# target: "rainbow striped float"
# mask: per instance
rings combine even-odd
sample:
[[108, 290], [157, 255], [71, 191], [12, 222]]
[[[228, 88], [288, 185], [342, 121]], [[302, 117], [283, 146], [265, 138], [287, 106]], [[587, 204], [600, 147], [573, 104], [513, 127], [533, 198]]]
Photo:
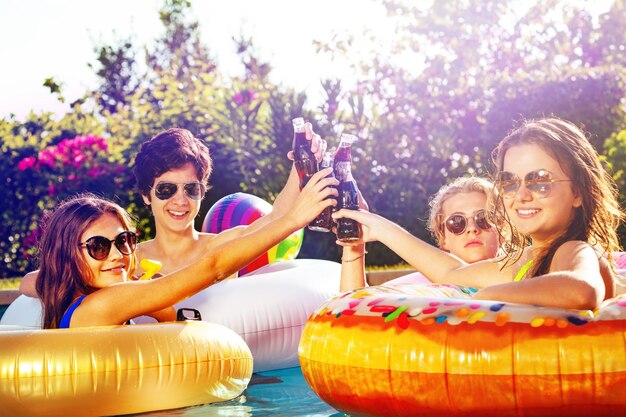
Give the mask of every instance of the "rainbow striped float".
[[[203, 222], [202, 231], [216, 234], [234, 227], [244, 225], [249, 225], [272, 211], [272, 205], [266, 201], [253, 195], [239, 192], [225, 196], [216, 202], [207, 213]], [[243, 276], [274, 262], [284, 260], [294, 260], [297, 256], [303, 243], [304, 229], [294, 232], [278, 244], [240, 270], [238, 276]]]
[[596, 311], [577, 311], [489, 301], [471, 300], [471, 290], [435, 284], [410, 285], [380, 286], [348, 292], [330, 299], [311, 316], [304, 330], [298, 351], [303, 373], [310, 386], [324, 401], [347, 414], [362, 416], [457, 416], [478, 415], [501, 416], [626, 416], [626, 295], [608, 300]]

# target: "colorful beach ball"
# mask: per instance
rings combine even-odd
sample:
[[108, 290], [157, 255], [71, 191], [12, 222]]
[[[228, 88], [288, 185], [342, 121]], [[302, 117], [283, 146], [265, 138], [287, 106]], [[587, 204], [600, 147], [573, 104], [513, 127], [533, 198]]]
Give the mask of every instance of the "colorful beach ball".
[[[205, 217], [202, 228], [202, 232], [217, 233], [241, 225], [248, 225], [272, 211], [272, 205], [257, 196], [244, 193], [236, 193], [224, 197], [216, 202], [210, 209]], [[238, 272], [240, 277], [270, 263], [282, 260], [291, 260], [296, 258], [302, 245], [304, 230], [300, 229], [289, 236]]]

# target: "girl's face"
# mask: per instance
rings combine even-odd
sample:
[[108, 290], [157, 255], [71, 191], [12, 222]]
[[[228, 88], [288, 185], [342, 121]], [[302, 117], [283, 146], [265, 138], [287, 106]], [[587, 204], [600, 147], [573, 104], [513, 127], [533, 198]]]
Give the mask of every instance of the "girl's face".
[[[480, 218], [481, 212], [485, 210], [487, 202], [487, 196], [480, 192], [457, 193], [445, 200], [442, 206], [442, 212], [444, 223], [443, 238], [441, 242], [441, 248], [455, 255], [466, 262], [471, 263], [495, 257], [500, 243], [497, 230], [493, 226], [487, 230], [483, 228], [485, 224]], [[459, 234], [454, 233], [444, 224], [454, 222], [454, 218], [458, 220], [456, 223], [458, 232], [462, 227], [465, 222], [465, 229]], [[479, 219], [478, 226], [475, 218], [477, 214]]]
[[[94, 259], [89, 253], [88, 249], [83, 245], [80, 249], [88, 266], [92, 270], [93, 280], [90, 285], [96, 288], [102, 288], [112, 284], [126, 281], [129, 276], [129, 270], [131, 263], [131, 255], [123, 255], [113, 242], [112, 242], [108, 256], [101, 260]], [[115, 240], [118, 235], [125, 231], [124, 227], [117, 217], [112, 214], [106, 213], [88, 227], [81, 237], [81, 243], [87, 242], [90, 238], [98, 236], [104, 237], [108, 240]]]
[[[193, 222], [199, 211], [202, 199], [195, 199], [191, 198], [185, 188], [184, 184], [191, 184], [199, 182], [194, 168], [191, 163], [187, 163], [180, 168], [170, 170], [155, 179], [150, 190], [150, 200], [145, 196], [143, 197], [146, 204], [150, 204], [155, 220], [157, 232], [161, 229], [167, 229], [176, 232], [181, 232], [193, 227]], [[159, 184], [163, 185], [165, 183], [169, 183], [171, 191], [175, 191], [171, 197], [162, 200], [157, 197], [155, 189]], [[189, 185], [187, 189], [193, 191], [194, 185]]]
[[[536, 144], [520, 144], [511, 148], [506, 152], [503, 162], [503, 171], [514, 174], [514, 178], [522, 179], [517, 190], [509, 196], [504, 196], [504, 203], [508, 216], [519, 231], [532, 238], [534, 246], [543, 246], [559, 236], [566, 230], [574, 216], [574, 209], [582, 205], [582, 198], [573, 192], [572, 179], [567, 176], [556, 159], [555, 159], [540, 146]], [[526, 177], [528, 173], [548, 170], [554, 182], [544, 181], [537, 184], [527, 183], [534, 176]], [[516, 184], [508, 189], [515, 190]]]

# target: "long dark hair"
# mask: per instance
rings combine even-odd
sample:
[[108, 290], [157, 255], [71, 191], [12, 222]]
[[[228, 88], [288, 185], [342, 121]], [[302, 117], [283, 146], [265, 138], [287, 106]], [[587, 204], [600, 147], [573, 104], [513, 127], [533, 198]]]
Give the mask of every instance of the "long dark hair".
[[[88, 284], [93, 280], [93, 275], [85, 259], [85, 254], [79, 247], [81, 236], [92, 223], [106, 214], [112, 214], [120, 221], [125, 230], [132, 230], [132, 221], [128, 213], [115, 203], [91, 194], [83, 194], [67, 200], [59, 205], [57, 209], [48, 217], [44, 221], [42, 237], [39, 250], [40, 267], [36, 282], [36, 290], [43, 304], [43, 328], [58, 328], [62, 316], [70, 305], [77, 293], [88, 294], [96, 290]], [[130, 273], [132, 273], [136, 264], [136, 258], [134, 253], [131, 257]]]
[[[600, 248], [610, 257], [612, 251], [621, 251], [616, 229], [624, 217], [617, 200], [618, 193], [616, 185], [603, 166], [596, 151], [589, 142], [582, 130], [570, 122], [555, 117], [528, 121], [505, 137], [493, 151], [492, 156], [498, 172], [503, 170], [504, 157], [510, 148], [523, 144], [534, 144], [539, 146], [553, 157], [572, 181], [572, 191], [583, 200], [581, 206], [575, 209], [574, 217], [564, 232], [553, 240], [547, 247], [535, 256], [535, 261], [532, 271], [532, 277], [548, 273], [555, 251], [564, 243], [571, 240], [585, 241]], [[529, 239], [516, 230], [509, 220], [501, 197], [496, 196], [495, 208], [498, 216], [506, 221], [510, 227], [509, 260], [516, 261], [520, 256]]]

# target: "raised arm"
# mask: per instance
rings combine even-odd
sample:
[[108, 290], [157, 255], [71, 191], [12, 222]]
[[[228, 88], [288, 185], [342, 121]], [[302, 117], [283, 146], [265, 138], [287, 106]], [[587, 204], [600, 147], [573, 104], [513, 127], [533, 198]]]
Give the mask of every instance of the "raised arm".
[[[340, 291], [346, 291], [365, 287], [367, 286], [365, 268], [365, 258], [366, 252], [364, 242], [354, 246], [348, 245], [343, 245], [341, 264]], [[358, 194], [359, 208], [364, 211], [369, 211], [369, 206], [357, 185], [356, 189]]]
[[480, 288], [490, 285], [511, 281], [510, 270], [502, 271], [499, 263], [491, 260], [468, 264], [457, 257], [441, 250], [417, 238], [398, 225], [378, 215], [363, 211], [341, 210], [332, 215], [336, 218], [345, 217], [355, 219], [362, 225], [364, 242], [380, 241], [433, 282], [448, 283], [465, 286]]
[[136, 316], [163, 309], [229, 276], [278, 243], [286, 236], [303, 227], [326, 207], [332, 204], [332, 200], [326, 199], [331, 191], [326, 187], [336, 180], [324, 177], [329, 171], [321, 171], [313, 176], [294, 203], [292, 210], [255, 231], [247, 234], [236, 240], [227, 241], [217, 246], [207, 245], [206, 255], [197, 262], [157, 280], [124, 282], [100, 289], [89, 295], [75, 312], [72, 321], [72, 326], [119, 324]]
[[353, 246], [344, 246], [342, 253], [341, 264], [340, 291], [347, 291], [368, 286], [367, 285], [365, 271], [365, 244]]

